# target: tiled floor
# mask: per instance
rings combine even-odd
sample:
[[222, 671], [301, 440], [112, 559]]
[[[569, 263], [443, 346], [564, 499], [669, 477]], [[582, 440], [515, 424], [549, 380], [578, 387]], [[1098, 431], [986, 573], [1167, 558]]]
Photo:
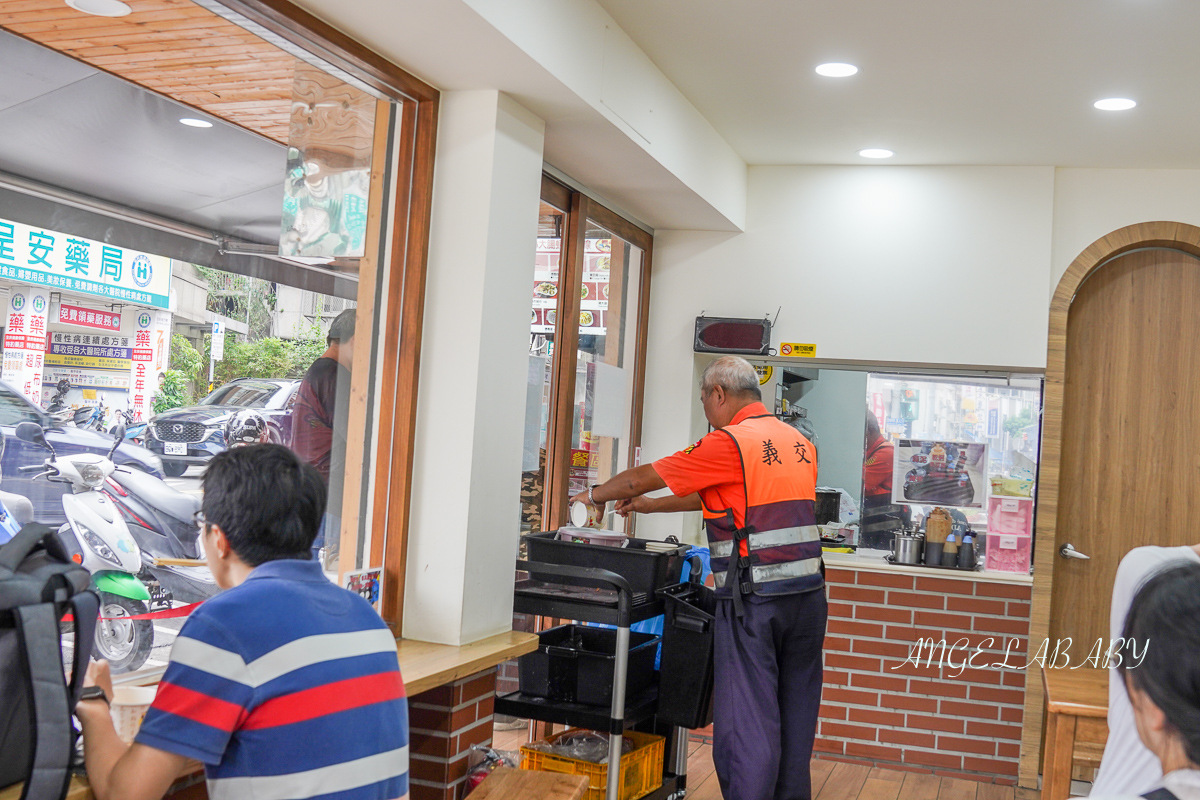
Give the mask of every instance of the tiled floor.
[[[1015, 795], [1015, 788], [951, 778], [943, 778], [930, 774], [897, 771], [818, 759], [814, 759], [811, 765], [814, 800], [1024, 800]], [[721, 800], [720, 788], [714, 770], [711, 747], [705, 740], [695, 737], [690, 743], [688, 765], [688, 797], [697, 800]], [[503, 750], [517, 750], [527, 739], [527, 730], [497, 731], [494, 737], [494, 747]]]

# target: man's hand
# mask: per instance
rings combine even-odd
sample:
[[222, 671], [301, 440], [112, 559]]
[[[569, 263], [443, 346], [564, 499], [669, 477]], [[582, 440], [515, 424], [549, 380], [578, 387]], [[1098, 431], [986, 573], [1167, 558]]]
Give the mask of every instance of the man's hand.
[[[579, 502], [589, 506], [588, 492], [584, 491], [570, 498], [570, 503]], [[593, 504], [595, 508], [604, 509], [606, 504], [602, 502], [597, 502]]]
[[97, 660], [89, 663], [84, 680], [84, 686], [98, 686], [104, 690], [106, 696], [111, 700], [113, 696], [113, 690], [110, 666], [106, 660]]
[[654, 504], [653, 498], [649, 498], [644, 495], [633, 498], [617, 500], [614, 510], [620, 517], [627, 517], [633, 513], [652, 513]]

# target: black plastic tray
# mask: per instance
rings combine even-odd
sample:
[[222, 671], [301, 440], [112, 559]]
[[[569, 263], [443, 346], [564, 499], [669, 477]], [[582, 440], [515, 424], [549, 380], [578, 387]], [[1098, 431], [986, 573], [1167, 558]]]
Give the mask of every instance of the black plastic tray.
[[[557, 531], [527, 534], [524, 539], [527, 545], [529, 561], [535, 562], [603, 569], [616, 573], [627, 580], [633, 593], [651, 595], [659, 588], [679, 582], [688, 545], [680, 545], [671, 550], [657, 551], [646, 550], [646, 540], [630, 539], [626, 548], [556, 540]], [[555, 577], [555, 582], [573, 585], [585, 585], [566, 577]]]
[[[616, 629], [566, 624], [539, 633], [539, 649], [518, 658], [520, 694], [547, 698], [553, 700], [608, 707], [612, 701], [615, 663]], [[639, 695], [653, 685], [657, 646], [660, 640], [657, 635], [630, 632], [626, 689], [626, 698]]]

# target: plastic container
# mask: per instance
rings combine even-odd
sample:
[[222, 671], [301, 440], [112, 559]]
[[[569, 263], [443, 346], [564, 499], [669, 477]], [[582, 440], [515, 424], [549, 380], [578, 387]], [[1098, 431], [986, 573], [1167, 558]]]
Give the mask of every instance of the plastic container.
[[[683, 544], [666, 551], [646, 550], [646, 540], [629, 539], [625, 547], [618, 548], [577, 542], [557, 541], [557, 531], [526, 534], [523, 540], [527, 545], [529, 561], [609, 570], [625, 578], [635, 594], [652, 595], [658, 588], [678, 583], [688, 546]], [[576, 579], [555, 576], [552, 582], [573, 585], [588, 585]]]
[[[615, 663], [616, 629], [566, 624], [539, 633], [539, 647], [537, 651], [520, 656], [518, 660], [519, 688], [522, 693], [559, 701], [607, 707], [611, 706]], [[626, 698], [635, 697], [653, 685], [655, 673], [654, 667], [660, 636], [631, 632], [626, 685]]]
[[119, 686], [114, 688], [111, 703], [111, 714], [117, 734], [126, 745], [132, 743], [148, 710], [154, 699], [157, 691], [157, 685], [145, 687], [135, 686]]
[[665, 600], [666, 609], [660, 665], [660, 681], [657, 717], [660, 722], [692, 729], [703, 728], [712, 721], [714, 665], [713, 657], [716, 598], [713, 590], [698, 583], [683, 583], [660, 590], [658, 594]]
[[[664, 737], [627, 730], [623, 735], [633, 743], [633, 749], [621, 757], [619, 800], [636, 800], [661, 786], [662, 779], [665, 741]], [[521, 768], [586, 776], [589, 780], [589, 787], [584, 795], [585, 800], [605, 800], [608, 780], [608, 764], [599, 764], [535, 750], [524, 744], [521, 748]], [[577, 731], [570, 729], [549, 737], [544, 740], [552, 743]]]
[[624, 547], [630, 539], [624, 533], [584, 527], [564, 527], [559, 529], [557, 537], [559, 541], [588, 544], [612, 547]]
[[1032, 537], [1020, 535], [989, 533], [986, 537], [985, 547], [986, 551], [985, 569], [1026, 574], [1030, 569], [1032, 550]]

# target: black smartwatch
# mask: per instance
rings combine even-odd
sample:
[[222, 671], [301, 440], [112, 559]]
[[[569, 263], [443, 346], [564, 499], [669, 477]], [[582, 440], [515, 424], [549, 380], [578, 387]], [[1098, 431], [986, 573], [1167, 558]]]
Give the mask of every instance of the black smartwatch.
[[107, 704], [111, 705], [110, 701], [105, 692], [100, 686], [95, 685], [84, 687], [80, 694], [80, 702], [91, 700], [102, 700]]

